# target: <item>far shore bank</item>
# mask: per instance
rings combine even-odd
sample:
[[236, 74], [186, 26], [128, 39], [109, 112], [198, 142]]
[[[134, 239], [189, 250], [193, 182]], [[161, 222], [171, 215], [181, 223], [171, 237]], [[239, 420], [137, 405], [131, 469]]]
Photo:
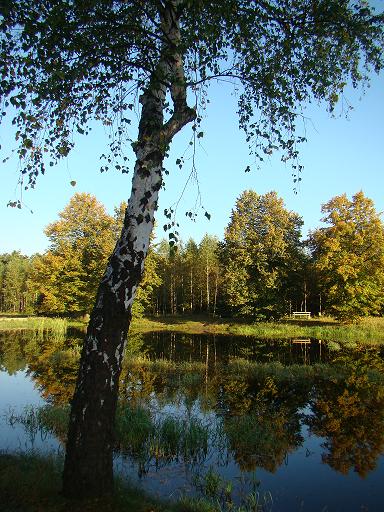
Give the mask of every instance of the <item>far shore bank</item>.
[[223, 319], [207, 317], [180, 316], [170, 316], [134, 319], [131, 326], [131, 332], [146, 332], [163, 330], [196, 334], [220, 334], [250, 336], [267, 339], [305, 337], [336, 341], [348, 341], [384, 344], [384, 317], [372, 317], [364, 319], [359, 324], [342, 324], [328, 317], [315, 318], [300, 320], [288, 318], [275, 322], [258, 322], [252, 323], [235, 319]]
[[[305, 319], [301, 320], [288, 318], [273, 322], [253, 322], [237, 319], [223, 319], [216, 317], [184, 315], [149, 317], [137, 318], [132, 321], [130, 332], [137, 333], [144, 333], [154, 331], [167, 331], [182, 332], [192, 334], [201, 334], [234, 335], [249, 336], [266, 339], [284, 339], [297, 337], [314, 338], [323, 340], [357, 342], [380, 344], [384, 344], [384, 317], [372, 317], [363, 319], [357, 324], [343, 324], [327, 317]], [[36, 330], [41, 331], [50, 330], [64, 332], [68, 327], [85, 328], [87, 322], [77, 320], [61, 318], [2, 316], [0, 320], [0, 331], [23, 330]]]

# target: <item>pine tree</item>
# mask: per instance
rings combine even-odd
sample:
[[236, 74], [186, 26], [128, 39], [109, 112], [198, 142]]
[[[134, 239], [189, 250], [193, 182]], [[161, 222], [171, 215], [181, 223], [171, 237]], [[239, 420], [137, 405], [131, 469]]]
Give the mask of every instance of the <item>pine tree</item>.
[[198, 259], [200, 282], [202, 309], [208, 313], [215, 313], [217, 300], [219, 273], [219, 263], [217, 254], [218, 246], [218, 241], [217, 237], [205, 234], [198, 247]]

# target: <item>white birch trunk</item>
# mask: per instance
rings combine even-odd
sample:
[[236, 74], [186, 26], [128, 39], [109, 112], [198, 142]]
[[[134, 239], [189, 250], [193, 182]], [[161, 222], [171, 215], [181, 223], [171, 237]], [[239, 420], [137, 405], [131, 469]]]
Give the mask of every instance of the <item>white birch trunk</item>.
[[[178, 50], [180, 31], [176, 12], [177, 0], [172, 0], [160, 8], [161, 25], [165, 36], [164, 46], [157, 69], [153, 73], [149, 85], [141, 98], [142, 108], [138, 141], [134, 146], [137, 158], [132, 181], [132, 189], [120, 237], [109, 260], [107, 268], [98, 290], [95, 306], [92, 312], [82, 352], [77, 383], [72, 403], [63, 479], [63, 493], [68, 497], [95, 497], [110, 493], [113, 487], [113, 471], [112, 458], [114, 446], [114, 422], [122, 361], [131, 315], [131, 307], [141, 278], [153, 228], [158, 195], [162, 182], [162, 172], [165, 149], [177, 132], [196, 117], [195, 111], [187, 106], [182, 57]], [[163, 117], [165, 98], [168, 89], [171, 93], [174, 109], [172, 117], [165, 123]]]

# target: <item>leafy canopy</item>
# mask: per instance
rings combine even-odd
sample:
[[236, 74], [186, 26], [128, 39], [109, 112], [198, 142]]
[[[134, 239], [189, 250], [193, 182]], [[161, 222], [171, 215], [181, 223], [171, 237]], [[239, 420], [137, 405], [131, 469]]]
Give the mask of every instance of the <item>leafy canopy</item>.
[[[350, 80], [354, 86], [368, 78], [371, 70], [380, 71], [383, 66], [383, 14], [375, 14], [373, 7], [366, 0], [225, 0], [79, 0], [4, 0], [0, 7], [0, 53], [1, 69], [0, 92], [3, 114], [12, 114], [25, 185], [34, 187], [38, 175], [70, 152], [75, 142], [74, 133], [88, 134], [95, 120], [111, 127], [111, 140], [103, 171], [113, 165], [125, 173], [129, 166], [124, 151], [136, 98], [152, 83], [175, 84], [179, 78], [162, 73], [160, 59], [175, 56], [174, 46], [182, 57], [185, 77], [176, 85], [191, 92], [197, 109], [204, 106], [207, 85], [212, 78], [230, 80], [239, 86], [239, 121], [256, 156], [261, 159], [278, 148], [283, 150], [283, 159], [297, 158], [297, 142], [304, 140], [296, 131], [297, 120], [301, 118], [303, 104], [312, 100], [326, 100], [331, 111]], [[180, 39], [171, 41], [163, 33], [161, 16], [169, 5], [175, 9], [180, 25]], [[168, 118], [178, 109], [174, 97], [167, 108]], [[198, 115], [193, 127], [196, 131], [201, 119]]]
[[68, 204], [59, 214], [59, 220], [48, 225], [45, 232], [50, 242], [50, 249], [43, 255], [34, 259], [30, 279], [30, 286], [35, 289], [39, 296], [37, 307], [38, 311], [52, 313], [82, 313], [89, 312], [94, 300], [98, 284], [103, 274], [107, 260], [113, 249], [116, 240], [115, 235], [115, 220], [108, 215], [104, 207], [94, 196], [84, 193], [78, 193], [73, 196]]
[[363, 316], [382, 314], [384, 303], [383, 289], [384, 285], [384, 226], [379, 214], [375, 210], [373, 201], [365, 196], [362, 192], [357, 192], [350, 201], [345, 194], [333, 198], [321, 208], [325, 215], [322, 219], [326, 226], [315, 231], [311, 234], [309, 242], [313, 252], [315, 267], [323, 296], [325, 309], [339, 319], [344, 320], [353, 320]]
[[279, 198], [275, 192], [259, 195], [251, 190], [243, 192], [237, 201], [225, 233], [221, 254], [222, 265], [225, 269], [224, 282], [226, 299], [234, 314], [247, 315], [255, 315], [261, 318], [282, 315], [288, 311], [287, 301], [290, 297], [292, 276], [297, 272], [303, 259], [300, 239], [302, 220], [297, 214], [286, 210], [283, 200]]

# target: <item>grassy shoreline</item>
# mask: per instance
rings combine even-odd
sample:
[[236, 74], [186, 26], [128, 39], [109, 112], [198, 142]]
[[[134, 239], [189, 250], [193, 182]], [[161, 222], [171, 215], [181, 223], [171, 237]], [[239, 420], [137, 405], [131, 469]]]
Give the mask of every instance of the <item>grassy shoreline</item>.
[[[327, 317], [304, 320], [285, 319], [278, 322], [265, 322], [247, 323], [241, 320], [213, 318], [206, 316], [194, 316], [181, 315], [150, 318], [144, 318], [134, 319], [131, 326], [131, 333], [144, 333], [152, 331], [169, 331], [193, 334], [241, 335], [267, 339], [287, 339], [297, 337], [317, 338], [326, 341], [349, 341], [373, 344], [384, 344], [384, 318], [367, 318], [356, 324], [341, 324]], [[53, 331], [64, 333], [68, 327], [84, 328], [87, 324], [78, 320], [41, 317], [10, 317], [0, 317], [0, 331], [20, 330]]]
[[51, 331], [65, 333], [70, 324], [70, 320], [63, 318], [56, 318], [33, 316], [7, 316], [0, 316], [0, 331], [31, 330], [40, 331], [38, 332]]
[[268, 322], [246, 323], [241, 321], [217, 319], [206, 317], [169, 316], [169, 317], [148, 318], [136, 319], [132, 322], [131, 331], [137, 333], [155, 331], [170, 331], [194, 334], [216, 334], [249, 336], [267, 339], [287, 339], [297, 337], [304, 337], [321, 339], [327, 341], [350, 341], [377, 344], [384, 344], [384, 318], [368, 318], [363, 320], [358, 324], [345, 325], [328, 318], [317, 318], [306, 320], [294, 320], [288, 319], [277, 322]]

